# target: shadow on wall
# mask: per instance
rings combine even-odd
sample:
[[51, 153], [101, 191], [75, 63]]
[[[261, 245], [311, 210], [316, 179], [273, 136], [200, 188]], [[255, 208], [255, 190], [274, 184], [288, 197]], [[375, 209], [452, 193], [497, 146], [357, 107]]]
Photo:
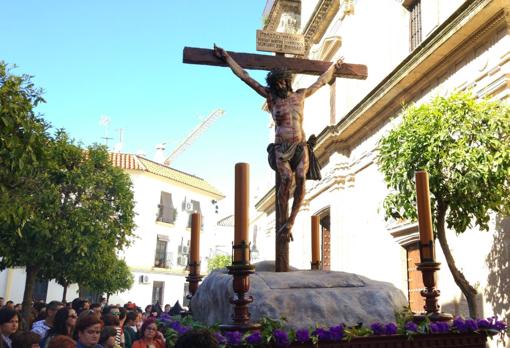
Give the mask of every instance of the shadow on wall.
[[496, 223], [496, 229], [491, 250], [486, 260], [489, 267], [488, 284], [485, 290], [487, 301], [491, 303], [495, 313], [505, 315], [507, 322], [510, 320], [510, 217], [503, 218], [498, 215]]

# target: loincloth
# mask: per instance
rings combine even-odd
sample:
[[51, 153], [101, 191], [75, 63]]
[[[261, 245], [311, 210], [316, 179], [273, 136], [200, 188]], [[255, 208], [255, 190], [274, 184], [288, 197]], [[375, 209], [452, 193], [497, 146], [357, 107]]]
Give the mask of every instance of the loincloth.
[[276, 171], [277, 170], [276, 159], [276, 149], [280, 154], [279, 161], [288, 162], [293, 172], [294, 172], [301, 161], [305, 150], [305, 145], [309, 155], [309, 167], [306, 175], [306, 179], [311, 180], [321, 180], [321, 167], [313, 151], [313, 147], [315, 146], [316, 137], [312, 134], [307, 142], [297, 143], [280, 143], [276, 144], [272, 143], [268, 145], [267, 149], [268, 155], [268, 161], [271, 168]]

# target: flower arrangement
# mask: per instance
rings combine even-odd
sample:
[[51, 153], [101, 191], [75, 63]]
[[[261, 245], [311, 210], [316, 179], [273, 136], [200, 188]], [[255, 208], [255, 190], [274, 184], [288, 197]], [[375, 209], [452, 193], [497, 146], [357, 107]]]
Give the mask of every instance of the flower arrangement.
[[[329, 327], [325, 327], [318, 325], [314, 328], [288, 329], [284, 327], [285, 319], [279, 320], [264, 318], [260, 321], [261, 327], [260, 331], [245, 332], [233, 331], [221, 333], [218, 326], [208, 328], [213, 332], [221, 347], [240, 347], [255, 348], [271, 346], [280, 347], [289, 347], [292, 343], [305, 344], [316, 344], [320, 342], [335, 342], [348, 341], [358, 337], [404, 335], [411, 339], [417, 335], [456, 333], [478, 333], [491, 337], [499, 334], [503, 339], [505, 334], [509, 334], [507, 324], [495, 317], [484, 319], [464, 319], [460, 317], [455, 318], [452, 323], [423, 321], [420, 325], [411, 321], [399, 320], [397, 315], [397, 323], [382, 323], [376, 322], [367, 327], [360, 324], [350, 327], [343, 324]], [[167, 341], [167, 348], [173, 347], [178, 337], [192, 328], [204, 328], [205, 326], [195, 321], [190, 317], [180, 318], [163, 315], [159, 319], [160, 327], [163, 331]]]

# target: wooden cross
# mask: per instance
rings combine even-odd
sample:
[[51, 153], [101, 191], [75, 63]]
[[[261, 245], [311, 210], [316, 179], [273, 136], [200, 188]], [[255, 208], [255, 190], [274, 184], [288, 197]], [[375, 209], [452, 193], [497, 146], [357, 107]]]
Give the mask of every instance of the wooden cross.
[[[332, 63], [330, 62], [297, 58], [287, 57], [280, 55], [275, 56], [260, 54], [238, 53], [228, 52], [237, 63], [244, 69], [261, 70], [270, 70], [277, 67], [286, 67], [291, 72], [295, 74], [320, 75], [325, 72]], [[183, 63], [192, 64], [218, 66], [227, 67], [227, 64], [215, 56], [212, 49], [185, 47], [183, 51]], [[356, 79], [367, 79], [367, 69], [366, 65], [357, 64], [343, 63], [342, 68], [333, 75], [337, 77]]]
[[[329, 62], [288, 57], [278, 53], [276, 56], [260, 54], [237, 53], [228, 51], [228, 53], [243, 69], [262, 70], [269, 70], [279, 67], [285, 67], [292, 73], [297, 74], [322, 75], [329, 67], [333, 63]], [[213, 50], [199, 48], [185, 47], [183, 53], [183, 62], [190, 64], [221, 66], [225, 67], [229, 66], [225, 62], [214, 55]], [[275, 272], [285, 272], [289, 271], [289, 241], [280, 239], [276, 232]], [[343, 63], [340, 69], [335, 72], [334, 77], [358, 79], [367, 79], [367, 69], [366, 65]], [[275, 230], [279, 231], [281, 226], [279, 222], [285, 216], [285, 222], [288, 217], [288, 212], [280, 212], [279, 205], [277, 202], [275, 211], [276, 217]], [[276, 175], [275, 195], [278, 197], [278, 190], [280, 179], [278, 171], [275, 171]]]

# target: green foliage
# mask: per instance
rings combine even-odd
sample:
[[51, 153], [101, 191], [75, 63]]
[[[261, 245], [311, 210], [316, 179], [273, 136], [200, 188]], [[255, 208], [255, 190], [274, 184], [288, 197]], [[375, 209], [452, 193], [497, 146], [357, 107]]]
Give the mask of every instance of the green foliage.
[[43, 100], [27, 76], [18, 77], [10, 75], [4, 63], [0, 63], [0, 256], [0, 268], [19, 266], [27, 268], [27, 281], [23, 303], [24, 311], [28, 316], [32, 287], [36, 275], [58, 280], [61, 284], [79, 281], [85, 276], [91, 275], [95, 269], [87, 266], [102, 262], [104, 256], [128, 245], [134, 226], [134, 205], [129, 176], [113, 166], [106, 148], [99, 146], [91, 146], [85, 150], [75, 144], [63, 130], [56, 131], [54, 135], [48, 135], [48, 125], [34, 113], [35, 106]]
[[32, 196], [24, 194], [37, 189], [37, 181], [33, 179], [43, 172], [44, 164], [46, 160], [45, 150], [48, 140], [47, 130], [48, 126], [33, 110], [39, 103], [44, 102], [40, 89], [35, 88], [29, 75], [18, 76], [10, 74], [10, 69], [5, 62], [0, 61], [0, 207], [0, 219], [7, 222], [15, 227], [16, 232], [20, 233], [20, 229], [23, 225], [34, 213], [33, 205], [31, 204]]
[[447, 97], [436, 97], [429, 103], [418, 105], [412, 105], [404, 109], [402, 123], [380, 141], [378, 162], [387, 184], [392, 191], [385, 199], [384, 206], [387, 216], [413, 220], [417, 219], [414, 174], [418, 170], [427, 170], [429, 177], [433, 214], [435, 218], [438, 208], [448, 212], [446, 218], [447, 226], [460, 234], [474, 223], [484, 230], [488, 230], [489, 212], [507, 213], [510, 209], [510, 185], [508, 179], [510, 172], [510, 110], [508, 106], [498, 101], [480, 100], [470, 93], [460, 92]]
[[208, 273], [210, 273], [214, 270], [218, 269], [222, 269], [226, 267], [231, 265], [231, 257], [227, 255], [216, 255], [209, 259], [208, 262]]
[[101, 293], [113, 294], [119, 292], [129, 290], [133, 284], [133, 276], [124, 260], [118, 259], [113, 249], [95, 257], [93, 262], [91, 262], [86, 266], [90, 273], [83, 278], [80, 282], [80, 286], [84, 286], [88, 289]]

